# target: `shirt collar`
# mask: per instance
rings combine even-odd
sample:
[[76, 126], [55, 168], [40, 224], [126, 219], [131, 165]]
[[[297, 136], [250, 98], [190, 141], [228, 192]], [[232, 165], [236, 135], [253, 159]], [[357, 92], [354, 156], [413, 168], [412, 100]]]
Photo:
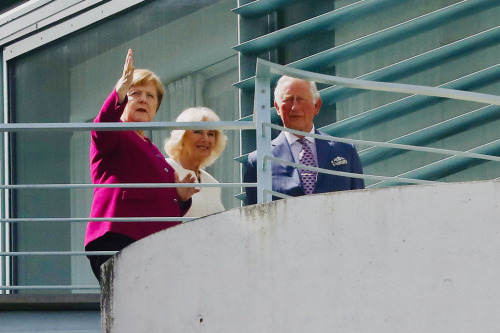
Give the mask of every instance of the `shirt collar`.
[[[295, 135], [289, 132], [285, 131], [284, 132], [284, 133], [286, 137], [289, 144], [290, 145], [291, 145], [300, 139]], [[312, 137], [307, 136], [305, 137], [309, 142], [314, 143], [315, 143], [315, 139]], [[315, 127], [314, 124], [310, 132], [308, 133], [315, 134]]]

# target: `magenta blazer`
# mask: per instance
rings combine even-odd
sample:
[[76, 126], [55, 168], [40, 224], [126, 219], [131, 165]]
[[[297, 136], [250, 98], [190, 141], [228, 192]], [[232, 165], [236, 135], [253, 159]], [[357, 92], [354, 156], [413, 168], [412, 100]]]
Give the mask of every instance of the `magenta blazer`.
[[[164, 157], [154, 144], [148, 139], [144, 140], [133, 131], [92, 131], [90, 150], [91, 178], [94, 184], [125, 183], [175, 183], [174, 170], [166, 161]], [[186, 213], [190, 205], [180, 205], [176, 189], [172, 188], [95, 188], [91, 210], [90, 217], [180, 217]], [[176, 225], [181, 222], [88, 222], [85, 237], [85, 245], [109, 232], [119, 233], [138, 240], [156, 232]], [[114, 90], [104, 103], [94, 122], [119, 122], [126, 103], [118, 104], [118, 94]]]

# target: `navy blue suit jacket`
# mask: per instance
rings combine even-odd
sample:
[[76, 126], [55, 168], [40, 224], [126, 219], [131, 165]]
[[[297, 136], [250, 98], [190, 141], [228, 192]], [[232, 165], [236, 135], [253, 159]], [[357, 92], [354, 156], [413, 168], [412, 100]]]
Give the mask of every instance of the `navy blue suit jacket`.
[[[318, 167], [330, 170], [357, 173], [362, 174], [362, 168], [359, 157], [354, 146], [350, 144], [317, 139], [315, 139], [318, 159]], [[305, 194], [303, 189], [299, 172], [296, 168], [272, 161], [272, 190], [281, 193], [292, 196], [300, 196]], [[347, 177], [318, 173], [317, 181], [314, 193], [321, 193], [365, 188], [363, 179]], [[294, 162], [289, 144], [283, 131], [278, 137], [271, 142], [272, 146], [272, 155], [278, 158]], [[257, 178], [256, 151], [249, 154], [243, 177], [243, 182], [256, 182]], [[257, 192], [255, 187], [248, 187], [246, 190], [246, 204], [248, 205], [257, 203]], [[324, 134], [320, 132], [316, 130], [316, 134]], [[273, 196], [273, 200], [280, 199]]]

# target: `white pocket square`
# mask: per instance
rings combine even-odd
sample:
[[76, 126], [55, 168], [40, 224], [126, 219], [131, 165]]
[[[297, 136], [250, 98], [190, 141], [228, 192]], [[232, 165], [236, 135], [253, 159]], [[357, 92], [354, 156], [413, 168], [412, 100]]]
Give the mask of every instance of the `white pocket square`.
[[335, 166], [344, 165], [348, 163], [346, 159], [342, 157], [338, 156], [335, 158], [334, 158], [331, 162], [333, 166]]

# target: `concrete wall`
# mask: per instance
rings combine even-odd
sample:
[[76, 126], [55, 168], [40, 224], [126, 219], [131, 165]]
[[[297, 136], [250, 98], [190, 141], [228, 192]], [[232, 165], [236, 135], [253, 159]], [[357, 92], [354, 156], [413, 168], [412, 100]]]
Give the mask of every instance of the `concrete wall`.
[[153, 235], [128, 247], [109, 262], [106, 268], [110, 279], [103, 288], [103, 328], [110, 332], [497, 332], [500, 328], [500, 289], [497, 284], [500, 279], [500, 182], [478, 182], [390, 188], [336, 193], [290, 199], [233, 210], [203, 218]]

